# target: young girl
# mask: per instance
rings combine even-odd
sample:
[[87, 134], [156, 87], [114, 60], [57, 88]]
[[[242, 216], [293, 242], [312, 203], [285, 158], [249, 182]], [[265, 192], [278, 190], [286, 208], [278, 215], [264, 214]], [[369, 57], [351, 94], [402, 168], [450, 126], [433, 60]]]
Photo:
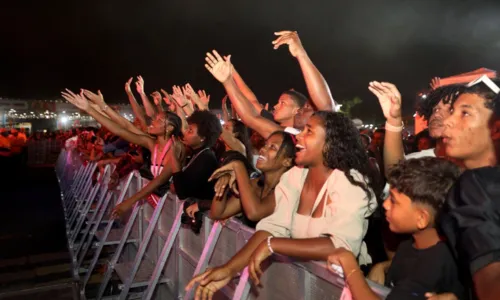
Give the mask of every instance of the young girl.
[[340, 246], [350, 249], [363, 265], [371, 262], [363, 240], [368, 224], [367, 218], [376, 206], [375, 194], [370, 187], [373, 178], [367, 155], [364, 149], [358, 132], [351, 120], [340, 113], [320, 111], [314, 114], [307, 123], [304, 130], [297, 136], [298, 140], [296, 158], [296, 164], [304, 168], [295, 167], [283, 175], [275, 190], [276, 206], [273, 214], [258, 223], [256, 232], [243, 248], [225, 265], [207, 271], [193, 278], [185, 289], [190, 289], [196, 282], [200, 284], [196, 292], [196, 298], [211, 298], [215, 292], [224, 286], [248, 264], [250, 274], [255, 284], [259, 285], [260, 263], [274, 253], [310, 260], [325, 260], [332, 251]]
[[[243, 162], [239, 160], [235, 160], [220, 168], [212, 175], [212, 178], [219, 178], [216, 184], [216, 194], [210, 210], [210, 218], [217, 220], [223, 220], [243, 212], [245, 223], [250, 223], [257, 222], [273, 213], [275, 206], [275, 195], [274, 190], [282, 175], [294, 165], [295, 153], [295, 145], [291, 135], [281, 131], [277, 131], [268, 138], [265, 145], [259, 152], [259, 156], [256, 166], [263, 174], [258, 178], [250, 180], [247, 168]], [[239, 192], [239, 197], [233, 193], [229, 199], [226, 190], [231, 176], [235, 176]]]

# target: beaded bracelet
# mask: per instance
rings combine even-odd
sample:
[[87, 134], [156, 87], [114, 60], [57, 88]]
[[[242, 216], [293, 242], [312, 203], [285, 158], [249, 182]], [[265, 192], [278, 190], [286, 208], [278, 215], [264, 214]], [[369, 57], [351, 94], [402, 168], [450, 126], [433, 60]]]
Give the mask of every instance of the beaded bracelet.
[[403, 122], [401, 126], [394, 126], [390, 124], [387, 121], [385, 124], [385, 128], [387, 131], [394, 132], [399, 133], [397, 132], [402, 132], [403, 128], [404, 128], [403, 124]]

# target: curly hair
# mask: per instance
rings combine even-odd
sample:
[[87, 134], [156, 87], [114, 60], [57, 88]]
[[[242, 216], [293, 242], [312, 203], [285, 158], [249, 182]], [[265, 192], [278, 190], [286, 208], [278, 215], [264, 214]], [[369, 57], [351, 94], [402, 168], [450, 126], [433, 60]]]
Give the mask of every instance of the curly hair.
[[431, 206], [435, 211], [436, 215], [439, 212], [445, 200], [448, 191], [458, 178], [460, 174], [459, 168], [451, 162], [443, 159], [431, 157], [425, 157], [425, 158], [402, 160], [397, 164], [390, 168], [387, 178], [389, 185], [410, 198], [412, 202], [421, 203]]
[[215, 144], [217, 140], [222, 132], [222, 127], [220, 122], [216, 115], [209, 111], [203, 110], [199, 110], [192, 113], [187, 119], [187, 123], [190, 124], [197, 125], [197, 131], [199, 136], [205, 140], [203, 144], [204, 147], [212, 148]]
[[[343, 171], [350, 183], [363, 189], [368, 199], [372, 199], [374, 190], [376, 198], [380, 193], [380, 188], [374, 184], [376, 179], [375, 171], [370, 165], [368, 156], [362, 142], [360, 134], [358, 130], [350, 119], [342, 113], [331, 112], [327, 111], [318, 111], [313, 116], [319, 117], [323, 122], [326, 133], [323, 154], [324, 165], [329, 168]], [[349, 172], [353, 169], [357, 171], [364, 177], [363, 182], [355, 180]]]
[[425, 98], [423, 97], [418, 101], [417, 106], [417, 113], [421, 116], [428, 122], [433, 112], [435, 106], [441, 101], [445, 104], [449, 104], [453, 105], [456, 100], [465, 87], [462, 85], [446, 85], [438, 88], [430, 92]]

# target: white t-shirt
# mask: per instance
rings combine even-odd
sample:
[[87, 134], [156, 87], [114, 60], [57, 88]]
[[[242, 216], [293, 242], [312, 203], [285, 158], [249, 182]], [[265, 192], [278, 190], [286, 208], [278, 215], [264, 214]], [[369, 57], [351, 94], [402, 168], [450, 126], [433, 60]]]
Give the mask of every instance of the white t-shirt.
[[413, 159], [427, 157], [436, 157], [435, 152], [435, 148], [433, 148], [431, 149], [424, 150], [417, 152], [411, 153], [405, 156], [405, 159]]
[[286, 132], [293, 135], [297, 135], [300, 134], [301, 131], [295, 128], [291, 127], [287, 127], [283, 130]]

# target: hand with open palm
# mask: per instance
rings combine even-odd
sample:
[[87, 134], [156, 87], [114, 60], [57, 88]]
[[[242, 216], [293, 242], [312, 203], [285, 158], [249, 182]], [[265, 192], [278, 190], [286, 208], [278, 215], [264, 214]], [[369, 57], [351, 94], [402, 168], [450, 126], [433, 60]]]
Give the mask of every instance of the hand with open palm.
[[106, 106], [102, 93], [101, 93], [99, 89], [97, 94], [96, 94], [88, 90], [83, 89], [83, 93], [88, 99], [90, 101], [98, 106], [102, 108], [102, 107]]
[[205, 90], [199, 90], [198, 93], [199, 98], [201, 103], [205, 106], [206, 109], [208, 109], [209, 105], [210, 97], [211, 96], [206, 94]]
[[228, 55], [226, 59], [223, 59], [217, 51], [213, 50], [212, 54], [207, 51], [206, 58], [206, 62], [205, 66], [210, 73], [220, 82], [223, 83], [227, 82], [232, 76], [232, 69], [233, 67], [230, 61], [231, 55]]
[[396, 86], [392, 83], [372, 81], [369, 85], [369, 89], [378, 99], [384, 115], [387, 121], [393, 123], [395, 123], [391, 125], [397, 126], [401, 126], [401, 108], [402, 102], [401, 95]]
[[85, 98], [83, 89], [80, 94], [76, 94], [71, 91], [72, 90], [66, 89], [66, 92], [61, 92], [62, 97], [74, 105], [78, 108], [84, 111], [88, 111], [90, 108], [89, 101]]

